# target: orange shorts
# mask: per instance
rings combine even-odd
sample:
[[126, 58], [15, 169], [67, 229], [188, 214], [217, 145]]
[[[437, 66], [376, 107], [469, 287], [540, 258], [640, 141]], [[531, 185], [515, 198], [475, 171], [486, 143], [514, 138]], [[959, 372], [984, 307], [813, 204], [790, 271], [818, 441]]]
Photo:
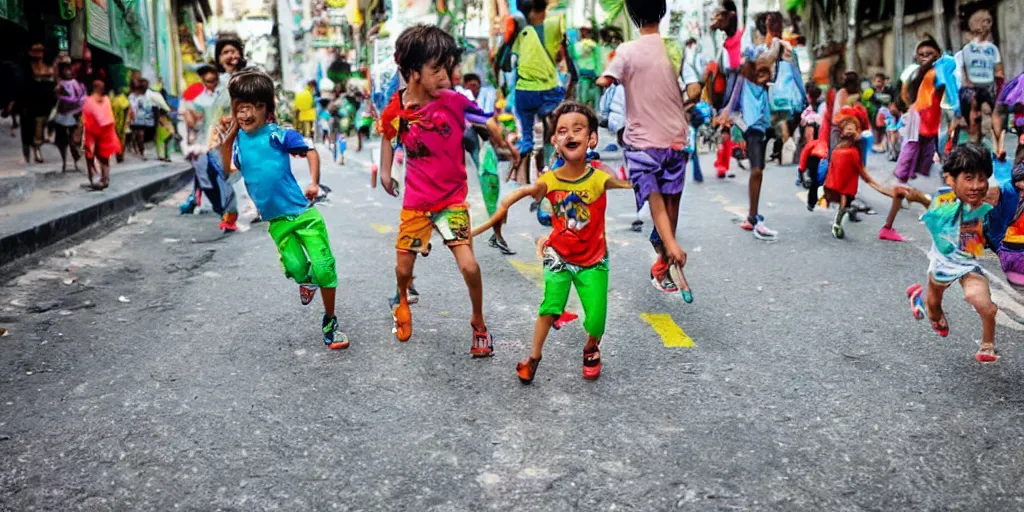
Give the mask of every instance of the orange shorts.
[[400, 215], [400, 222], [396, 249], [406, 251], [428, 253], [430, 239], [434, 230], [440, 234], [446, 246], [450, 247], [471, 244], [471, 224], [467, 204], [463, 203], [450, 206], [438, 212], [433, 212], [403, 209]]

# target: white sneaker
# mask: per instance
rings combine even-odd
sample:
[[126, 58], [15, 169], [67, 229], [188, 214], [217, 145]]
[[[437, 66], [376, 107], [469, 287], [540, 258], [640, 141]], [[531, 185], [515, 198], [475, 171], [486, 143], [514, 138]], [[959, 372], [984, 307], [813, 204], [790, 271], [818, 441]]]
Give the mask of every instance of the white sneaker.
[[755, 237], [760, 240], [767, 241], [776, 241], [778, 233], [770, 229], [762, 222], [758, 222], [754, 227], [752, 231]]

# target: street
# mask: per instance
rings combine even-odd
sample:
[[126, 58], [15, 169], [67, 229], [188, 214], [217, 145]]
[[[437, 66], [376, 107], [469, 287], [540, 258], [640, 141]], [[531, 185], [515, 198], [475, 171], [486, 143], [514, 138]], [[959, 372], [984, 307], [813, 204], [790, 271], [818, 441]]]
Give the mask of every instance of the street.
[[[493, 359], [470, 359], [469, 297], [454, 261], [435, 236], [433, 254], [417, 260], [413, 337], [407, 344], [395, 341], [387, 298], [394, 293], [394, 245], [401, 201], [369, 187], [369, 148], [334, 166], [323, 149], [324, 182], [334, 190], [320, 210], [326, 218], [339, 273], [338, 318], [352, 348], [329, 352], [320, 340], [320, 301], [301, 307], [294, 282], [285, 279], [265, 223], [222, 237], [214, 215], [177, 216], [182, 194], [135, 215], [110, 235], [51, 250], [0, 277], [0, 325], [10, 332], [0, 339], [0, 509], [7, 510], [795, 510], [1020, 510], [1024, 502], [1024, 350], [1021, 340], [1024, 299], [1004, 282], [995, 255], [985, 254], [999, 315], [996, 339], [1001, 362], [985, 366], [974, 361], [981, 323], [955, 285], [945, 297], [952, 334], [943, 340], [911, 316], [904, 290], [926, 278], [928, 237], [916, 205], [900, 214], [896, 227], [911, 240], [902, 244], [876, 240], [889, 201], [862, 184], [862, 197], [880, 213], [846, 225], [846, 240], [834, 240], [829, 230], [833, 211], [807, 211], [794, 168], [769, 165], [761, 198], [762, 212], [780, 240], [765, 244], [737, 226], [747, 209], [747, 173], [735, 167], [736, 179], [715, 180], [711, 154], [702, 155], [706, 182], [686, 184], [679, 229], [695, 303], [656, 291], [650, 284], [650, 218], [641, 234], [629, 230], [636, 210], [631, 191], [609, 191], [607, 229], [611, 274], [603, 375], [593, 383], [580, 377], [584, 332], [579, 320], [551, 334], [534, 383], [525, 387], [516, 379], [515, 364], [528, 353], [543, 283], [533, 244], [544, 232], [524, 201], [513, 208], [505, 234], [517, 255], [504, 257], [481, 236], [475, 245], [484, 280], [486, 319], [496, 341]], [[476, 225], [485, 220], [477, 181], [470, 167], [470, 200]], [[872, 155], [871, 172], [882, 177], [893, 168], [882, 155]], [[300, 184], [309, 183], [305, 160], [293, 162]], [[930, 192], [940, 185], [935, 175], [916, 186]], [[251, 210], [238, 223], [248, 228]]]

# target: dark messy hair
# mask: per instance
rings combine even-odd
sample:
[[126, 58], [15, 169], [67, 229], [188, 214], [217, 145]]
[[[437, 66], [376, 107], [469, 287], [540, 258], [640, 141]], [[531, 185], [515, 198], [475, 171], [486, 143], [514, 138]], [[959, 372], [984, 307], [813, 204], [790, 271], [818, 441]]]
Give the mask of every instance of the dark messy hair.
[[481, 77], [477, 74], [473, 73], [470, 73], [463, 75], [463, 82], [477, 81], [482, 83]]
[[584, 104], [569, 100], [563, 102], [556, 108], [552, 114], [552, 124], [556, 126], [561, 116], [576, 113], [586, 116], [588, 120], [588, 128], [591, 133], [598, 131], [599, 125], [599, 121], [596, 113], [592, 108]]
[[874, 78], [880, 79], [883, 80], [883, 81], [888, 79], [888, 77], [885, 73], [879, 72], [874, 75]]
[[626, 8], [633, 22], [639, 27], [641, 27], [658, 24], [667, 12], [667, 5], [666, 0], [625, 0]]
[[860, 78], [857, 72], [853, 71], [846, 71], [844, 74], [843, 88], [846, 89], [849, 94], [856, 94], [860, 92], [861, 85], [860, 82]]
[[821, 89], [809, 81], [805, 86], [805, 89], [808, 96], [813, 102], [817, 102], [821, 97], [822, 93]]
[[227, 70], [220, 64], [220, 56], [223, 50], [227, 46], [231, 46], [237, 49], [241, 55], [236, 70], [241, 70], [247, 67], [247, 62], [245, 58], [244, 44], [239, 37], [233, 34], [224, 34], [220, 36], [215, 44], [214, 61], [214, 65], [218, 72], [223, 73]]
[[398, 38], [395, 45], [395, 60], [404, 79], [408, 81], [413, 71], [421, 72], [424, 66], [435, 63], [445, 67], [450, 76], [461, 58], [462, 50], [458, 45], [453, 37], [439, 27], [419, 24], [405, 29]]
[[730, 15], [730, 17], [724, 30], [727, 35], [731, 37], [738, 31], [738, 22], [739, 24], [737, 6], [733, 0], [723, 0], [721, 4], [720, 10], [724, 11]]
[[781, 12], [775, 11], [770, 11], [768, 12], [762, 12], [755, 17], [755, 27], [762, 35], [766, 36], [771, 33], [777, 36], [781, 36], [783, 28], [783, 16]]
[[198, 68], [196, 72], [199, 77], [203, 77], [205, 75], [212, 73], [218, 73], [217, 69], [213, 65], [203, 65]]
[[257, 105], [262, 104], [266, 106], [268, 113], [273, 112], [275, 108], [275, 93], [274, 82], [268, 74], [257, 70], [243, 70], [234, 74], [228, 84], [228, 90], [231, 100]]
[[[934, 63], [926, 65], [921, 65], [912, 76], [909, 82], [907, 91], [910, 103], [916, 103], [919, 90], [924, 77], [933, 67]], [[939, 45], [930, 34], [925, 33], [922, 39], [915, 47], [915, 57], [917, 50], [923, 47], [928, 47], [933, 49], [941, 55], [942, 51]]]
[[534, 12], [545, 12], [548, 4], [548, 0], [517, 0], [516, 4], [518, 8], [522, 13], [527, 14]]
[[943, 167], [943, 171], [955, 179], [956, 177], [965, 172], [976, 173], [982, 173], [986, 178], [990, 178], [993, 173], [993, 166], [991, 153], [984, 145], [976, 143], [967, 143], [965, 144], [957, 145], [950, 153]]

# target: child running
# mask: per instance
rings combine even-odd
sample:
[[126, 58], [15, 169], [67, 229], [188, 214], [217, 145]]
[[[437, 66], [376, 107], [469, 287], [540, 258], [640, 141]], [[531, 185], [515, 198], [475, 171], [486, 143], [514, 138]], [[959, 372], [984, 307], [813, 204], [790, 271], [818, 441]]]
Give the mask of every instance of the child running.
[[847, 214], [852, 214], [853, 208], [851, 204], [858, 191], [858, 180], [862, 179], [872, 187], [880, 188], [866, 171], [857, 143], [861, 135], [862, 127], [857, 115], [852, 107], [843, 107], [835, 117], [840, 133], [839, 142], [832, 153], [824, 185], [824, 197], [829, 204], [838, 204], [839, 208], [835, 216], [832, 227], [832, 234], [837, 240], [845, 237], [843, 223]]
[[483, 233], [506, 216], [510, 207], [527, 196], [537, 200], [545, 197], [553, 204], [552, 230], [543, 243], [543, 258], [545, 287], [544, 298], [538, 313], [530, 357], [517, 364], [517, 373], [521, 382], [528, 384], [533, 381], [547, 335], [555, 322], [562, 314], [567, 303], [571, 287], [575, 286], [584, 310], [584, 327], [588, 335], [583, 351], [583, 378], [598, 379], [602, 368], [599, 348], [606, 322], [609, 269], [605, 229], [606, 189], [633, 189], [631, 183], [596, 169], [587, 163], [587, 151], [598, 146], [598, 118], [590, 107], [567, 100], [552, 113], [556, 131], [551, 141], [564, 160], [565, 165], [540, 176], [536, 184], [518, 189], [503, 200], [496, 214], [486, 223], [473, 230], [473, 236]]
[[[634, 190], [638, 210], [649, 202], [655, 227], [650, 239], [659, 257], [649, 272], [654, 287], [665, 292], [681, 291], [687, 302], [693, 301], [681, 271], [687, 260], [687, 253], [679, 246], [676, 235], [681, 197], [684, 187], [687, 158], [688, 134], [682, 94], [678, 84], [678, 78], [658, 29], [667, 9], [666, 0], [626, 0], [626, 8], [641, 34], [639, 39], [620, 45], [615, 56], [597, 83], [600, 87], [608, 87], [617, 82], [625, 87], [627, 120], [624, 136], [626, 165]], [[675, 274], [681, 282], [675, 282], [671, 274]]]
[[992, 207], [985, 200], [993, 167], [991, 153], [981, 144], [967, 143], [954, 148], [943, 168], [952, 191], [937, 196], [929, 209], [922, 218], [931, 234], [933, 243], [929, 255], [927, 295], [922, 285], [916, 283], [907, 289], [914, 317], [919, 320], [927, 316], [933, 329], [941, 337], [948, 336], [950, 327], [942, 308], [943, 294], [950, 285], [959, 280], [964, 292], [965, 300], [975, 308], [982, 321], [982, 340], [975, 359], [983, 364], [998, 361], [994, 344], [997, 308], [992, 299], [988, 280], [984, 275], [978, 259], [983, 251], [985, 243], [983, 227], [985, 216]]
[[394, 158], [393, 141], [399, 141], [406, 151], [405, 192], [396, 248], [397, 258], [396, 272], [399, 300], [393, 308], [394, 332], [400, 342], [408, 341], [412, 334], [412, 320], [408, 297], [417, 253], [429, 254], [431, 233], [436, 230], [453, 253], [468, 288], [472, 306], [471, 326], [473, 330], [472, 357], [487, 357], [493, 355], [492, 338], [487, 329], [483, 314], [483, 288], [479, 266], [474, 256], [470, 235], [471, 224], [467, 204], [468, 185], [462, 141], [466, 127], [466, 113], [484, 114], [472, 101], [451, 89], [450, 77], [462, 53], [453, 37], [436, 26], [416, 25], [405, 30], [396, 41], [395, 59], [408, 88], [397, 92], [382, 113], [381, 178], [383, 186], [390, 195], [398, 195], [391, 175]]
[[[249, 194], [262, 218], [269, 222], [269, 232], [278, 249], [286, 276], [298, 282], [301, 302], [306, 306], [313, 300], [317, 287], [321, 288], [324, 311], [322, 326], [323, 341], [329, 349], [343, 349], [349, 346], [349, 338], [339, 330], [335, 309], [337, 278], [335, 263], [324, 221], [318, 210], [308, 203], [319, 195], [320, 162], [317, 151], [307, 145], [301, 134], [291, 129], [283, 129], [267, 121], [268, 112], [274, 112], [275, 96], [273, 80], [263, 72], [243, 71], [234, 75], [228, 84], [234, 122], [221, 149], [223, 162], [231, 162], [228, 172], [240, 171]], [[291, 156], [305, 157], [308, 163], [312, 182], [303, 192], [292, 173], [290, 161]]]
[[940, 47], [933, 39], [927, 38], [917, 44], [916, 55], [920, 66], [911, 78], [904, 91], [905, 100], [908, 108], [904, 118], [907, 134], [900, 151], [894, 172], [895, 178], [899, 183], [893, 187], [893, 201], [884, 225], [878, 235], [878, 239], [901, 242], [905, 239], [892, 227], [904, 199], [929, 207], [931, 200], [925, 195], [907, 184], [919, 175], [929, 176], [937, 146], [938, 136], [942, 115], [941, 103], [943, 96], [958, 110], [959, 104], [955, 84], [945, 78], [947, 73], [937, 74], [936, 64], [942, 55]]

